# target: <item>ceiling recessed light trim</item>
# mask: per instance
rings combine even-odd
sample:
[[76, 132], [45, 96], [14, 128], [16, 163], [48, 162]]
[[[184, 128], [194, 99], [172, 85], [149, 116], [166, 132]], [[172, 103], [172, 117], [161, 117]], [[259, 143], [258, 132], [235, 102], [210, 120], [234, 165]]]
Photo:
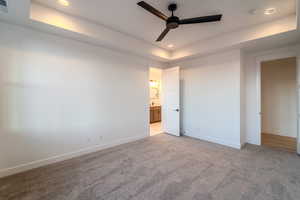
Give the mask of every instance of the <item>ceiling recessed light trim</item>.
[[267, 15], [271, 15], [275, 13], [276, 13], [277, 9], [276, 11], [276, 8], [268, 8], [264, 10], [264, 14]]
[[70, 5], [69, 1], [65, 0], [58, 0], [58, 3], [66, 7]]

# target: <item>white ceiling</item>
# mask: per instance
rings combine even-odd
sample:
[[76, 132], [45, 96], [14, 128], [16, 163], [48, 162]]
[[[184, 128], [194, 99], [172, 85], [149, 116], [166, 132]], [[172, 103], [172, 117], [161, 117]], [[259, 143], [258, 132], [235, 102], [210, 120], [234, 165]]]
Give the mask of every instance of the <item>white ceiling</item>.
[[[71, 6], [64, 7], [57, 3], [57, 0], [34, 0], [34, 1], [47, 6], [88, 20], [111, 28], [115, 30], [152, 43], [153, 44], [168, 49], [167, 45], [172, 44], [175, 46], [173, 50], [179, 49], [181, 47], [222, 34], [245, 28], [250, 26], [267, 22], [293, 14], [295, 14], [296, 6], [295, 0], [177, 0], [173, 1], [167, 0], [145, 0], [147, 2], [167, 15], [170, 14], [167, 7], [170, 2], [177, 2], [179, 7], [175, 14], [179, 17], [186, 18], [222, 13], [223, 17], [222, 22], [188, 25], [184, 25], [175, 30], [171, 31], [161, 43], [154, 42], [165, 26], [165, 22], [136, 5], [139, 0], [88, 0], [69, 0]], [[277, 12], [273, 15], [263, 15], [263, 9], [271, 7], [277, 8]], [[254, 9], [258, 9], [258, 13], [254, 15], [249, 12]]]

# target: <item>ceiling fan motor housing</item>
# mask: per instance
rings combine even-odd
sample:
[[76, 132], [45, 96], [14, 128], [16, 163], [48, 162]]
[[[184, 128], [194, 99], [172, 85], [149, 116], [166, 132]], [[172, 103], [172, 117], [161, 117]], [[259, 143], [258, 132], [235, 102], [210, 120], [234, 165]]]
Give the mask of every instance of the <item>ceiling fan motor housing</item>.
[[172, 29], [174, 29], [178, 27], [179, 25], [179, 18], [176, 16], [172, 16], [168, 18], [167, 21], [167, 28]]
[[173, 3], [169, 5], [168, 8], [169, 11], [173, 11], [177, 10], [177, 4]]

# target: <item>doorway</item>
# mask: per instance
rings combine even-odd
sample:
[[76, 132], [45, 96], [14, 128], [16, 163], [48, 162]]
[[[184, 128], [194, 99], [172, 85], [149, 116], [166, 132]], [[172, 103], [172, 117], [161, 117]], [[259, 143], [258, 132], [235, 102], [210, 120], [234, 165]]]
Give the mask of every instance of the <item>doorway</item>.
[[291, 57], [280, 59], [261, 62], [261, 139], [262, 145], [287, 151], [293, 152], [297, 152], [298, 118], [297, 113], [298, 103], [297, 80], [297, 66], [296, 57]]
[[162, 133], [162, 125], [161, 120], [162, 122], [161, 107], [161, 103], [162, 83], [162, 70], [157, 68], [150, 68], [149, 73], [149, 85], [150, 97], [149, 101], [150, 109], [149, 108], [150, 117], [149, 115], [150, 121], [150, 136], [153, 136]]
[[149, 116], [150, 128], [150, 136], [156, 135], [161, 133], [165, 133], [170, 134], [176, 136], [180, 136], [180, 77], [179, 79], [180, 72], [180, 67], [174, 67], [165, 69], [153, 68], [149, 68], [149, 86], [150, 90], [149, 101], [149, 110], [150, 118]]

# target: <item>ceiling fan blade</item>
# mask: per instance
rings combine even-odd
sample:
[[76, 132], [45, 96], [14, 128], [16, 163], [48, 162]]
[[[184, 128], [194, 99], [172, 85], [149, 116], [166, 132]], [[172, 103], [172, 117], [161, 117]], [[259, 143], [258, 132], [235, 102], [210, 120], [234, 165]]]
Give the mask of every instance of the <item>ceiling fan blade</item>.
[[162, 40], [167, 34], [170, 30], [169, 28], [166, 28], [161, 34], [156, 41], [158, 42], [162, 41]]
[[137, 3], [137, 4], [151, 13], [164, 20], [167, 20], [168, 18], [167, 16], [155, 8], [150, 5], [144, 1], [141, 1]]
[[180, 20], [179, 24], [189, 24], [202, 23], [211, 22], [220, 21], [222, 17], [222, 15], [210, 15], [212, 16], [207, 16], [194, 18], [184, 19]]

